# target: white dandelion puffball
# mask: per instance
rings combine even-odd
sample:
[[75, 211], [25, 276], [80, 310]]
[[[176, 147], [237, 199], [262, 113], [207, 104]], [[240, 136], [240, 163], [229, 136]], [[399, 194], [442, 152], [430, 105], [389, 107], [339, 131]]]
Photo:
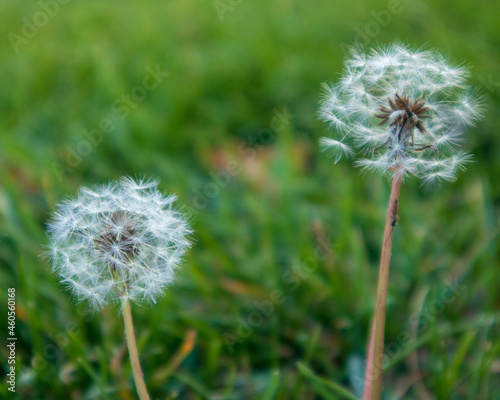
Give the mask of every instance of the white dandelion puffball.
[[410, 174], [422, 179], [427, 185], [441, 179], [454, 180], [458, 171], [470, 160], [470, 155], [457, 149], [464, 131], [481, 117], [482, 111], [480, 98], [465, 83], [469, 71], [461, 66], [452, 66], [437, 52], [424, 50], [413, 51], [403, 44], [393, 44], [387, 47], [375, 49], [366, 54], [359, 50], [353, 50], [340, 80], [332, 86], [326, 86], [325, 95], [321, 103], [320, 116], [338, 132], [338, 138], [321, 138], [321, 145], [331, 152], [337, 163], [343, 154], [353, 158], [358, 152], [368, 157], [358, 159], [356, 164], [366, 169], [404, 176]]
[[130, 178], [122, 178], [119, 182], [106, 184], [92, 188], [80, 187], [76, 199], [68, 199], [61, 202], [48, 225], [48, 231], [50, 238], [50, 256], [54, 270], [71, 289], [80, 301], [87, 300], [94, 309], [102, 308], [107, 303], [128, 299], [139, 302], [153, 302], [164, 293], [165, 287], [174, 279], [174, 271], [190, 244], [187, 237], [191, 232], [185, 217], [180, 212], [173, 210], [172, 205], [176, 198], [174, 195], [165, 196], [157, 190], [157, 181], [135, 181]]

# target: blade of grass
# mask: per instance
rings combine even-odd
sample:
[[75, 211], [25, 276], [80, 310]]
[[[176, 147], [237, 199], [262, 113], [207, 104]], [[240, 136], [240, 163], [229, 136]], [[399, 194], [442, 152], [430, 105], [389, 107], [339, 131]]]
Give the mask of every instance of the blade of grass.
[[179, 366], [182, 362], [192, 351], [196, 342], [197, 332], [191, 328], [187, 333], [184, 339], [176, 353], [172, 357], [169, 363], [165, 368], [160, 370], [154, 375], [153, 379], [156, 383], [160, 383], [166, 381], [171, 375]]
[[346, 388], [338, 384], [331, 382], [324, 378], [319, 377], [310, 369], [304, 364], [298, 361], [297, 366], [300, 372], [307, 378], [311, 381], [325, 388], [327, 388], [343, 398], [351, 400], [359, 400], [355, 395]]
[[[494, 324], [498, 324], [500, 321], [500, 313], [492, 313], [490, 314], [484, 314], [461, 323], [455, 325], [447, 324], [438, 328], [437, 336], [440, 338], [446, 337], [451, 335], [488, 326]], [[408, 344], [401, 352], [387, 363], [382, 370], [387, 371], [403, 360], [411, 353], [422, 346], [427, 343], [435, 337], [435, 332], [430, 332], [422, 336], [412, 343]]]
[[[322, 328], [318, 325], [314, 329], [310, 338], [306, 345], [305, 351], [304, 362], [309, 363], [312, 358], [315, 349], [317, 345], [321, 334]], [[298, 375], [294, 385], [291, 391], [291, 396], [296, 397], [301, 392], [302, 388], [303, 379], [301, 375]]]
[[174, 375], [176, 379], [182, 382], [204, 398], [210, 398], [211, 396], [210, 392], [207, 387], [205, 387], [203, 383], [198, 380], [195, 376], [186, 372], [179, 372]]
[[472, 331], [464, 334], [464, 336], [455, 352], [455, 356], [453, 360], [452, 365], [448, 374], [448, 377], [446, 381], [447, 389], [448, 394], [452, 390], [460, 369], [463, 363], [468, 350], [472, 344], [477, 333], [477, 331]]
[[280, 372], [278, 371], [273, 371], [269, 382], [266, 390], [263, 396], [262, 395], [262, 400], [272, 400], [274, 399], [279, 387], [280, 381]]
[[233, 393], [234, 386], [236, 379], [236, 374], [237, 370], [235, 366], [233, 364], [230, 368], [228, 378], [227, 376], [226, 383], [224, 393], [224, 399], [230, 399]]
[[77, 362], [96, 384], [98, 387], [100, 391], [101, 395], [103, 399], [107, 399], [109, 398], [106, 392], [105, 387], [105, 383], [96, 373], [93, 369], [90, 364], [88, 364], [86, 360], [85, 360], [80, 357], [79, 356], [76, 360]]

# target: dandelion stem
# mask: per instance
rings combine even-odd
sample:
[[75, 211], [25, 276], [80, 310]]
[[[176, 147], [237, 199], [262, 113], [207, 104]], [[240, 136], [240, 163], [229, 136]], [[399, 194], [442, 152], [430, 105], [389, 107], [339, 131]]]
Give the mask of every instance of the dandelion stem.
[[130, 304], [128, 299], [122, 299], [122, 309], [124, 320], [126, 339], [134, 378], [137, 390], [140, 400], [150, 400], [150, 398], [146, 388], [142, 371], [140, 364], [139, 359], [135, 336], [131, 311]]
[[[381, 400], [382, 378], [383, 354], [384, 350], [384, 335], [386, 311], [386, 304], [388, 285], [389, 271], [394, 230], [397, 220], [399, 198], [402, 181], [401, 174], [395, 171], [393, 180], [391, 190], [383, 238], [380, 264], [377, 294], [377, 300], [375, 312], [375, 326], [373, 364], [372, 376], [373, 380], [372, 387], [372, 400]], [[366, 369], [370, 368], [369, 364]]]
[[364, 388], [362, 400], [371, 400], [372, 389], [373, 375], [373, 368], [374, 346], [375, 323], [375, 319], [373, 319], [371, 326], [369, 339], [367, 351], [367, 359], [365, 369]]

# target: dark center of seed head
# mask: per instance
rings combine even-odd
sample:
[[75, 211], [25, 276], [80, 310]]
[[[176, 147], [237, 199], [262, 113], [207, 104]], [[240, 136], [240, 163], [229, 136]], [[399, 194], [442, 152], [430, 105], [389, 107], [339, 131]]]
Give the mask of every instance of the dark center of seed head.
[[139, 251], [136, 245], [137, 230], [131, 223], [132, 217], [126, 212], [117, 211], [110, 214], [104, 232], [97, 237], [94, 242], [97, 251], [105, 260], [114, 272], [119, 264], [126, 263], [130, 261], [137, 255]]
[[[412, 130], [415, 126], [422, 134], [426, 133], [422, 120], [430, 116], [426, 114], [429, 109], [429, 107], [425, 105], [425, 101], [422, 101], [420, 97], [414, 100], [405, 95], [395, 94], [394, 99], [388, 98], [388, 103], [389, 107], [385, 106], [379, 106], [379, 113], [374, 116], [381, 119], [379, 125], [384, 125], [390, 120], [390, 127], [394, 126], [400, 129]], [[397, 113], [395, 117], [393, 113]]]

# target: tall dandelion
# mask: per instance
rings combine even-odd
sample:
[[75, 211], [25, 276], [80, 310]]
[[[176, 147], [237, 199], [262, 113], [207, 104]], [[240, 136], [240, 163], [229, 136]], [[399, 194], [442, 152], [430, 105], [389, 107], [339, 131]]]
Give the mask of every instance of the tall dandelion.
[[326, 85], [320, 111], [321, 118], [330, 124], [338, 134], [336, 138], [321, 138], [321, 144], [338, 162], [343, 155], [356, 159], [355, 164], [366, 170], [392, 176], [392, 184], [382, 246], [374, 325], [373, 350], [373, 365], [367, 365], [367, 376], [373, 374], [373, 382], [366, 378], [364, 399], [369, 397], [371, 387], [371, 399], [379, 400], [381, 396], [383, 347], [388, 279], [393, 235], [397, 219], [400, 189], [403, 179], [408, 176], [416, 176], [427, 186], [442, 180], [455, 180], [458, 173], [472, 157], [458, 148], [464, 131], [481, 117], [482, 111], [480, 97], [465, 83], [469, 72], [464, 66], [451, 66], [444, 57], [435, 51], [419, 50], [415, 51], [402, 44], [396, 44], [372, 50], [368, 53], [354, 49], [338, 82], [332, 86]]
[[185, 217], [173, 208], [174, 195], [165, 196], [157, 190], [157, 181], [136, 181], [130, 178], [123, 178], [117, 183], [111, 183], [91, 188], [80, 187], [76, 199], [67, 199], [58, 204], [57, 209], [48, 225], [50, 240], [50, 256], [54, 270], [79, 301], [86, 301], [92, 309], [98, 310], [110, 303], [120, 304], [124, 320], [126, 338], [134, 377], [140, 400], [149, 399], [139, 361], [130, 306], [130, 302], [153, 303], [164, 294], [165, 288], [174, 279], [174, 272], [190, 243], [187, 237], [191, 232]]

